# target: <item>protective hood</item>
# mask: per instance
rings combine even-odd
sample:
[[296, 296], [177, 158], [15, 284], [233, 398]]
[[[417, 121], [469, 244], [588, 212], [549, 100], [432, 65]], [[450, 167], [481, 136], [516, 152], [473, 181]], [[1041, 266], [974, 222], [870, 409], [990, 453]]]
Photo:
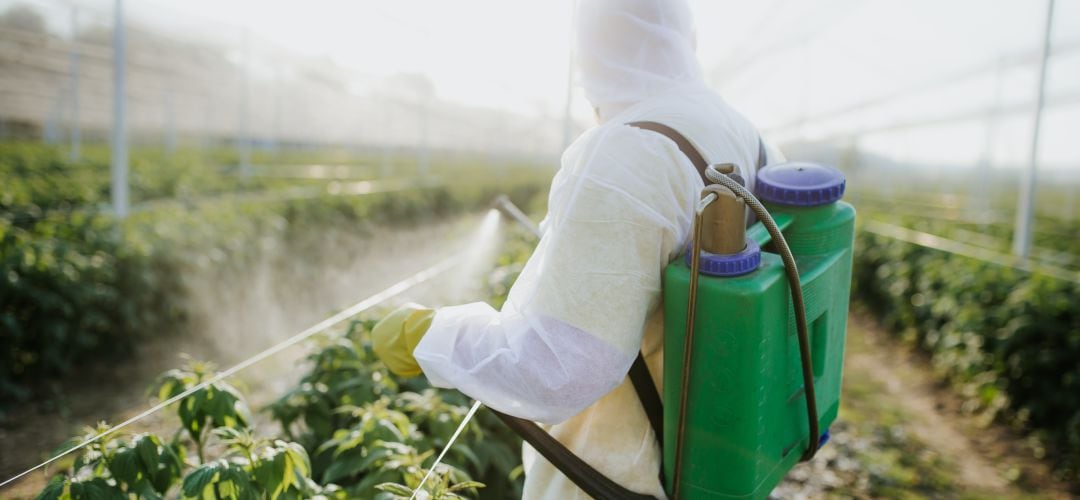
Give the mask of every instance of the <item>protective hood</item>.
[[602, 121], [633, 105], [679, 84], [702, 81], [702, 72], [695, 53], [696, 39], [692, 13], [686, 0], [579, 0], [576, 17], [575, 49], [580, 75], [580, 82], [590, 103], [598, 110]]

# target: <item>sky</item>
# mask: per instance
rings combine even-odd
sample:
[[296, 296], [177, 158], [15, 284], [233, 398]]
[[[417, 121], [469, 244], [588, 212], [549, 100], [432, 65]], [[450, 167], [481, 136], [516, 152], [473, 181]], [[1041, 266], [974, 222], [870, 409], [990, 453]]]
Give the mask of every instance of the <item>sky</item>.
[[[862, 147], [905, 161], [974, 164], [987, 157], [1001, 165], [1024, 164], [1030, 150], [1039, 54], [1046, 16], [1047, 0], [761, 0], [691, 0], [698, 21], [699, 56], [711, 84], [730, 102], [778, 141], [815, 140], [855, 141]], [[566, 105], [572, 0], [397, 0], [393, 1], [353, 0], [127, 0], [128, 19], [177, 36], [216, 40], [238, 51], [247, 36], [248, 43], [330, 61], [347, 71], [358, 93], [390, 75], [407, 72], [428, 75], [440, 99], [528, 114], [560, 116]], [[1041, 154], [1044, 164], [1080, 171], [1080, 157], [1072, 152], [1073, 137], [1080, 124], [1080, 0], [1057, 0], [1053, 33], [1054, 52], [1048, 74]], [[62, 11], [69, 2], [83, 6], [87, 16], [108, 19], [111, 0], [29, 0]], [[571, 111], [580, 120], [588, 120], [591, 111], [578, 89], [572, 89]], [[0, 0], [0, 7], [15, 1]]]

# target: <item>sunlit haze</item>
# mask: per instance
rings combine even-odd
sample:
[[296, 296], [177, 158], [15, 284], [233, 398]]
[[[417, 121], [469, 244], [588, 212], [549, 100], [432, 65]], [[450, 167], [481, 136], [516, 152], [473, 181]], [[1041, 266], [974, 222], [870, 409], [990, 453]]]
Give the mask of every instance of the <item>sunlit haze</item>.
[[[997, 166], [1016, 166], [1027, 158], [1045, 10], [1045, 3], [1021, 0], [868, 2], [858, 0], [741, 2], [730, 0], [695, 0], [700, 55], [710, 83], [777, 142], [857, 140], [861, 149], [905, 161], [970, 165], [990, 155]], [[255, 54], [247, 65], [252, 81], [279, 79], [290, 70], [279, 61], [300, 58], [334, 64], [352, 93], [359, 95], [383, 89], [398, 75], [426, 75], [438, 100], [544, 118], [551, 148], [561, 147], [559, 125], [565, 109], [572, 3], [507, 0], [356, 2], [322, 0], [300, 3], [283, 0], [145, 0], [127, 3], [129, 22], [167, 35], [225, 47], [233, 61], [243, 61], [245, 48]], [[1070, 138], [1080, 126], [1080, 39], [1080, 0], [1058, 1], [1042, 140], [1045, 169], [1077, 169], [1077, 162], [1069, 154]], [[79, 0], [81, 24], [110, 23], [112, 1]], [[70, 16], [63, 1], [35, 0], [29, 4], [45, 8], [51, 30], [70, 31]], [[571, 109], [579, 130], [589, 124], [592, 112], [575, 88]]]

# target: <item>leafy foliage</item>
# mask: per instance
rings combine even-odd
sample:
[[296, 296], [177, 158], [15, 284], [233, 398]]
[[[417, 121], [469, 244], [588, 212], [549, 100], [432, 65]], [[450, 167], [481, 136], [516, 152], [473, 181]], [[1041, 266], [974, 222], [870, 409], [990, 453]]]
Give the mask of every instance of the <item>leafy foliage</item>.
[[271, 499], [318, 499], [344, 498], [344, 492], [335, 485], [322, 486], [312, 480], [310, 463], [306, 451], [299, 445], [278, 439], [274, 440], [255, 439], [246, 428], [220, 427], [212, 432], [228, 448], [224, 455], [195, 469], [184, 478], [182, 489], [183, 497], [190, 498]]
[[930, 355], [936, 368], [959, 388], [969, 410], [982, 413], [987, 420], [1000, 419], [1034, 431], [1048, 450], [1057, 456], [1066, 475], [1074, 474], [1080, 463], [1080, 309], [1077, 305], [1080, 285], [885, 238], [861, 231], [856, 240], [854, 284], [855, 295], [881, 315], [884, 324]]
[[[99, 440], [86, 447], [84, 452], [77, 458], [71, 470], [71, 474], [55, 476], [37, 498], [42, 499], [120, 498], [127, 498], [132, 495], [142, 498], [161, 499], [181, 476], [184, 465], [184, 449], [173, 444], [167, 444], [155, 435], [141, 434], [133, 437], [130, 442], [121, 439]], [[64, 444], [63, 449], [92, 438], [108, 428], [103, 423], [95, 428], [88, 428], [85, 435]]]
[[[178, 486], [182, 498], [215, 498], [239, 500], [296, 499], [389, 498], [407, 488], [416, 488], [433, 461], [435, 450], [444, 447], [468, 411], [465, 398], [455, 393], [441, 393], [430, 388], [398, 392], [403, 385], [423, 386], [422, 381], [397, 382], [372, 355], [368, 337], [371, 321], [354, 321], [345, 332], [332, 333], [309, 358], [313, 367], [298, 386], [266, 409], [281, 424], [286, 438], [259, 438], [252, 434], [254, 420], [239, 390], [223, 381], [204, 384], [215, 375], [210, 364], [195, 362], [163, 374], [153, 390], [163, 401], [197, 388], [174, 405], [180, 426], [170, 444], [151, 434], [136, 435], [129, 441], [115, 437], [94, 441], [82, 451], [69, 471], [53, 478], [37, 498], [42, 499], [124, 498], [165, 498]], [[472, 478], [491, 481], [493, 496], [520, 496], [517, 465], [520, 442], [489, 414], [473, 420], [424, 488], [431, 499], [455, 499], [474, 494], [485, 484]], [[108, 428], [104, 423], [65, 444], [64, 448], [90, 440]]]
[[[280, 425], [283, 436], [266, 438], [254, 434], [254, 419], [240, 391], [223, 381], [206, 383], [216, 376], [211, 364], [194, 362], [162, 374], [151, 391], [165, 401], [198, 387], [175, 404], [179, 427], [170, 443], [148, 434], [135, 436], [130, 443], [118, 437], [95, 441], [83, 449], [70, 469], [54, 477], [39, 494], [38, 499], [160, 498], [169, 497], [246, 500], [279, 499], [409, 498], [433, 465], [436, 450], [443, 450], [467, 414], [471, 402], [460, 393], [434, 390], [421, 378], [396, 380], [373, 354], [369, 339], [373, 320], [356, 319], [341, 330], [324, 333], [308, 357], [309, 367], [299, 384], [263, 410]], [[451, 500], [481, 496], [492, 498], [521, 498], [520, 440], [490, 412], [479, 410], [419, 492], [418, 499]], [[528, 241], [518, 233], [500, 262], [504, 267], [490, 278], [490, 292], [498, 299], [503, 281], [513, 279], [527, 253]], [[108, 428], [103, 424], [66, 444], [63, 449], [90, 440]]]
[[[249, 273], [257, 264], [261, 241], [282, 241], [295, 255], [306, 255], [307, 245], [322, 244], [311, 234], [336, 226], [354, 227], [362, 223], [402, 223], [483, 207], [501, 190], [518, 200], [530, 199], [542, 189], [550, 172], [524, 166], [516, 176], [491, 176], [491, 165], [435, 162], [432, 172], [453, 172], [456, 182], [451, 185], [417, 185], [415, 190], [336, 197], [330, 180], [286, 179], [272, 175], [243, 177], [221, 165], [235, 160], [214, 152], [198, 155], [188, 152], [166, 155], [159, 151], [137, 151], [132, 154], [131, 199], [146, 208], [119, 222], [108, 214], [109, 168], [107, 148], [85, 147], [83, 162], [68, 162], [61, 150], [34, 144], [0, 144], [0, 421], [6, 405], [28, 401], [41, 386], [30, 382], [64, 377], [88, 358], [108, 362], [129, 354], [136, 343], [147, 335], [182, 332], [191, 326], [190, 292], [183, 278], [192, 270], [212, 268], [223, 275]], [[253, 201], [238, 194], [286, 194], [299, 188], [311, 196]], [[319, 160], [308, 155], [293, 160], [313, 162]]]
[[[375, 496], [377, 485], [390, 482], [402, 483], [433, 459], [431, 450], [441, 450], [466, 415], [470, 402], [459, 393], [436, 391], [420, 379], [396, 381], [374, 356], [368, 338], [373, 321], [354, 321], [345, 332], [331, 333], [309, 357], [311, 368], [297, 387], [274, 402], [267, 409], [286, 431], [286, 435], [304, 445], [312, 458], [314, 474], [322, 482], [339, 484], [353, 496], [367, 498]], [[520, 441], [489, 412], [480, 410], [445, 458], [455, 482], [475, 479], [488, 485], [488, 490], [493, 497], [520, 496], [520, 483], [516, 478]]]
[[[253, 421], [251, 413], [238, 389], [223, 381], [218, 381], [200, 388], [181, 400], [178, 405], [178, 414], [182, 427], [197, 447], [199, 458], [203, 461], [203, 446], [207, 429], [238, 428], [246, 428]], [[159, 377], [156, 393], [160, 400], [165, 401], [197, 387], [213, 376], [213, 365], [206, 363], [190, 362], [185, 368], [169, 370]]]
[[407, 484], [394, 483], [390, 482], [376, 485], [377, 490], [389, 493], [393, 499], [398, 500], [403, 499], [407, 500], [413, 498], [413, 492], [420, 488], [415, 497], [434, 500], [455, 500], [469, 498], [461, 494], [469, 493], [475, 494], [478, 489], [486, 487], [483, 483], [465, 480], [454, 480], [458, 474], [453, 468], [441, 465], [431, 474], [426, 483], [420, 484], [428, 470], [422, 469], [408, 475], [406, 480]]

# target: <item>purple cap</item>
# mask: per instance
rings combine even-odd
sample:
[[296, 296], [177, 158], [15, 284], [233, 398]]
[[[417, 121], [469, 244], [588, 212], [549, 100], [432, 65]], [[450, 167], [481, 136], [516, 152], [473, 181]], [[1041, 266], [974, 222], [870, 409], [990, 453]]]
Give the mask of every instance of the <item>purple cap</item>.
[[[740, 276], [754, 271], [759, 267], [761, 260], [761, 252], [758, 243], [752, 239], [747, 239], [747, 243], [743, 250], [735, 254], [715, 254], [702, 250], [700, 258], [700, 272], [707, 275], [725, 277]], [[692, 266], [692, 248], [685, 253], [685, 260], [688, 266]]]
[[787, 162], [764, 167], [758, 173], [754, 194], [761, 200], [781, 205], [794, 206], [816, 206], [834, 203], [842, 198], [845, 188], [846, 181], [843, 173], [835, 168], [809, 162]]

